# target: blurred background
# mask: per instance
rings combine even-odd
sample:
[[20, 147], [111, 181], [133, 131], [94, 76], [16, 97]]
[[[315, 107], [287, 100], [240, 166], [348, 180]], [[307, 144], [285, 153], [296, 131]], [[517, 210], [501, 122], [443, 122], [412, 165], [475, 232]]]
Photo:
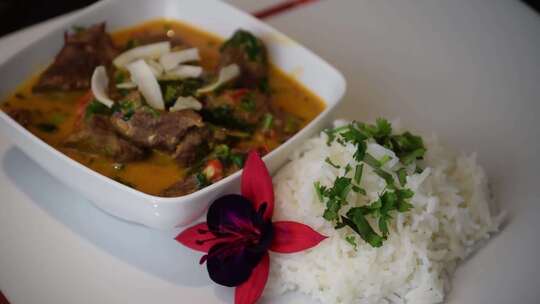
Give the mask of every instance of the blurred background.
[[[0, 37], [17, 30], [45, 20], [89, 5], [98, 0], [0, 0]], [[540, 10], [540, 1], [534, 0], [522, 0], [538, 11]], [[508, 1], [520, 1], [518, 0], [505, 0]], [[491, 1], [485, 1], [487, 4]]]

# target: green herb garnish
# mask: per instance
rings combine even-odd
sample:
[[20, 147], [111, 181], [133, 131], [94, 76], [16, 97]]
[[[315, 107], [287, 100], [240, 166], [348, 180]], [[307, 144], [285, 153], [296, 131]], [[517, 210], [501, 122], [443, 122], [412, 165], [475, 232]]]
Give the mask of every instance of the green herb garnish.
[[268, 61], [267, 56], [264, 45], [259, 39], [249, 32], [244, 30], [237, 30], [230, 39], [224, 42], [220, 49], [221, 53], [225, 51], [229, 48], [238, 48], [242, 50], [246, 55], [248, 60], [250, 61], [266, 63]]
[[325, 162], [329, 164], [331, 166], [337, 169], [338, 169], [342, 168], [338, 165], [332, 162], [330, 158], [328, 156], [325, 160]]
[[196, 174], [195, 177], [197, 181], [197, 185], [198, 189], [201, 189], [211, 184], [211, 182], [207, 179], [206, 175], [200, 172]]
[[398, 180], [399, 180], [401, 186], [405, 186], [406, 183], [406, 179], [407, 173], [405, 168], [401, 168], [396, 172], [398, 176]]
[[251, 112], [255, 111], [256, 107], [256, 103], [253, 92], [249, 92], [242, 97], [240, 104], [240, 109], [241, 109], [246, 112]]
[[272, 114], [268, 113], [267, 113], [263, 116], [261, 125], [263, 131], [267, 131], [271, 129], [272, 127], [274, 118]]
[[357, 185], [360, 184], [361, 178], [362, 178], [363, 168], [363, 164], [358, 164], [356, 167], [354, 176], [354, 180]]
[[241, 154], [231, 154], [230, 157], [231, 162], [237, 166], [237, 167], [242, 168], [243, 168], [245, 160], [245, 156]]
[[[406, 212], [414, 208], [408, 200], [414, 196], [414, 192], [409, 189], [399, 188], [406, 186], [407, 170], [402, 167], [394, 173], [381, 168], [392, 159], [386, 155], [379, 159], [366, 152], [368, 142], [375, 142], [394, 152], [403, 165], [408, 165], [423, 157], [426, 151], [421, 137], [412, 134], [408, 132], [398, 135], [392, 134], [392, 126], [386, 119], [377, 119], [376, 124], [372, 125], [354, 122], [337, 128], [324, 130], [328, 137], [327, 145], [337, 142], [342, 145], [351, 144], [355, 146], [356, 150], [353, 156], [354, 160], [345, 166], [344, 175], [336, 177], [331, 187], [324, 186], [318, 181], [314, 183], [314, 190], [319, 200], [327, 206], [322, 216], [327, 220], [334, 222], [337, 230], [347, 226], [357, 233], [362, 239], [374, 247], [380, 247], [387, 238], [390, 231], [390, 223], [393, 218], [392, 212]], [[345, 214], [341, 209], [348, 204], [346, 199], [351, 190], [360, 195], [366, 195], [366, 191], [360, 187], [364, 164], [368, 165], [374, 172], [385, 181], [386, 187], [376, 200], [367, 205], [349, 208]], [[336, 168], [341, 168], [326, 157], [325, 162]], [[347, 236], [345, 240], [353, 245], [354, 236]], [[348, 177], [354, 166], [355, 170], [352, 178]], [[399, 184], [397, 186], [393, 173], [398, 177]], [[376, 228], [372, 227], [370, 223], [376, 223]]]
[[90, 102], [86, 108], [85, 115], [86, 120], [95, 114], [97, 114], [110, 115], [112, 111], [106, 106], [95, 99]]
[[345, 239], [352, 247], [353, 245], [354, 250], [358, 250], [357, 249], [356, 237], [353, 235], [348, 235], [350, 236], [346, 236]]

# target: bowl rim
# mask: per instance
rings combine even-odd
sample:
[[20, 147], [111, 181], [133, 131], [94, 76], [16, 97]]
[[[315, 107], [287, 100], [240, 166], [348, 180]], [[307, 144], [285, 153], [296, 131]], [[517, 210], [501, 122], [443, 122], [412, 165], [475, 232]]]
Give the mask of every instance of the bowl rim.
[[[71, 158], [38, 137], [22, 126], [3, 111], [0, 111], [0, 118], [4, 119], [7, 123], [29, 139], [62, 159], [66, 164], [80, 169], [82, 173], [90, 174], [104, 182], [119, 190], [135, 195], [145, 203], [150, 205], [180, 203], [189, 201], [212, 191], [216, 188], [238, 177], [244, 171], [242, 169], [204, 188], [185, 195], [172, 197], [165, 197], [149, 194], [139, 190], [129, 187], [82, 164]], [[346, 79], [340, 71], [325, 60], [312, 51], [288, 36], [261, 20], [244, 11], [241, 10], [226, 2], [220, 1], [215, 1], [243, 15], [252, 22], [256, 23], [262, 29], [284, 37], [290, 41], [295, 47], [305, 54], [315, 59], [319, 65], [331, 71], [335, 76], [339, 86], [336, 94], [335, 101], [331, 104], [325, 99], [320, 96], [307, 87], [304, 88], [315, 95], [325, 104], [325, 108], [313, 119], [299, 131], [262, 158], [263, 161], [273, 157], [286, 147], [287, 144], [306, 133], [311, 129], [330, 112], [341, 103], [345, 94], [347, 85]], [[46, 36], [53, 32], [66, 27], [71, 23], [103, 6], [107, 5], [116, 0], [101, 0], [82, 9], [73, 14], [70, 18], [54, 27], [43, 35]], [[115, 29], [114, 31], [118, 31], [150, 21], [157, 20], [161, 18], [185, 23], [192, 26], [197, 29], [206, 30], [205, 28], [197, 25], [193, 25], [188, 21], [184, 21], [164, 14], [160, 17], [155, 17], [142, 20], [128, 26]], [[14, 53], [4, 60], [4, 64], [12, 60], [17, 53]], [[29, 48], [40, 39], [36, 39], [23, 48]], [[281, 67], [274, 65], [281, 71]], [[224, 38], [214, 33], [211, 34]], [[305, 86], [301, 81], [301, 85]]]

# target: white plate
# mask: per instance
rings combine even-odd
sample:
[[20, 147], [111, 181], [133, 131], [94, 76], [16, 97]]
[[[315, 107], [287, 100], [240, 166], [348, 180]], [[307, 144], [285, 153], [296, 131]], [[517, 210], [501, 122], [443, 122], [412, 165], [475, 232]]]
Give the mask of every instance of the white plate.
[[[339, 113], [350, 118], [371, 119], [378, 116], [400, 117], [403, 124], [440, 135], [441, 140], [459, 150], [478, 151], [480, 161], [487, 169], [496, 201], [510, 213], [509, 221], [501, 233], [459, 268], [447, 303], [503, 304], [512, 303], [534, 304], [540, 299], [539, 274], [540, 189], [538, 185], [540, 168], [540, 129], [538, 125], [540, 86], [540, 18], [517, 1], [469, 0], [439, 1], [405, 0], [400, 1], [380, 0], [335, 1], [327, 0], [269, 20], [271, 24], [309, 47], [343, 71], [349, 83], [348, 93]], [[178, 246], [166, 235], [116, 220], [95, 209], [76, 193], [68, 190], [0, 137], [0, 190], [2, 194], [0, 214], [0, 287], [14, 303], [231, 303], [232, 291], [209, 283], [204, 269], [194, 263], [200, 256]], [[311, 303], [306, 300], [292, 300], [267, 298], [266, 303]], [[34, 38], [33, 34], [9, 42], [23, 44]]]
[[[65, 31], [75, 25], [87, 26], [103, 21], [107, 21], [107, 29], [111, 31], [132, 26], [147, 20], [159, 18], [168, 18], [180, 20], [221, 37], [228, 37], [240, 28], [251, 31], [265, 42], [272, 62], [286, 73], [301, 71], [295, 78], [302, 84], [322, 99], [326, 104], [326, 109], [295, 135], [263, 158], [271, 173], [282, 165], [297, 145], [322, 129], [329, 121], [329, 117], [344, 95], [346, 85], [343, 76], [334, 68], [305, 48], [257, 19], [227, 4], [217, 1], [194, 2], [187, 0], [155, 0], [151, 2], [144, 0], [104, 0], [75, 14], [72, 20], [61, 24], [38, 40], [30, 44], [0, 66], [0, 74], [11, 76], [0, 82], [0, 97], [12, 94], [13, 90], [42, 67], [47, 65], [62, 46]], [[133, 189], [93, 171], [68, 157], [45, 143], [25, 129], [3, 112], [0, 112], [0, 129], [29, 156], [54, 176], [81, 193], [99, 207], [117, 217], [159, 229], [169, 229], [188, 224], [202, 215], [210, 202], [221, 195], [235, 191], [239, 182], [240, 172], [231, 175], [216, 183], [196, 192], [179, 197], [167, 198], [149, 195]]]

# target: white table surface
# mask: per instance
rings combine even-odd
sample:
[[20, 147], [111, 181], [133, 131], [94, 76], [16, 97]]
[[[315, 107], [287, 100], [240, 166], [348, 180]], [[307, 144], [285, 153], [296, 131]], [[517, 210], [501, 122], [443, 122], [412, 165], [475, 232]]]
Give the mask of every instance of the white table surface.
[[[478, 151], [481, 163], [486, 167], [497, 200], [510, 214], [509, 223], [495, 239], [466, 262], [458, 271], [448, 303], [537, 303], [540, 298], [539, 225], [535, 224], [540, 215], [539, 161], [535, 158], [540, 154], [538, 118], [540, 98], [540, 18], [517, 1], [483, 0], [430, 1], [426, 0], [326, 0], [268, 19], [269, 23], [321, 55], [344, 73], [348, 82], [346, 101], [338, 112], [341, 117], [363, 119], [381, 116], [400, 117], [405, 125], [438, 133], [443, 142], [465, 151]], [[159, 232], [118, 220], [97, 209], [77, 193], [65, 187], [30, 160], [0, 133], [0, 288], [12, 304], [55, 303], [208, 303], [231, 302], [232, 290], [214, 286], [208, 279], [205, 270], [196, 263], [198, 255], [183, 248], [172, 240], [173, 233]], [[0, 61], [45, 32], [66, 16], [0, 39]], [[278, 1], [232, 0], [233, 4], [250, 11]], [[505, 124], [504, 134], [492, 132], [496, 124]], [[520, 200], [513, 200], [511, 193], [520, 193]]]

